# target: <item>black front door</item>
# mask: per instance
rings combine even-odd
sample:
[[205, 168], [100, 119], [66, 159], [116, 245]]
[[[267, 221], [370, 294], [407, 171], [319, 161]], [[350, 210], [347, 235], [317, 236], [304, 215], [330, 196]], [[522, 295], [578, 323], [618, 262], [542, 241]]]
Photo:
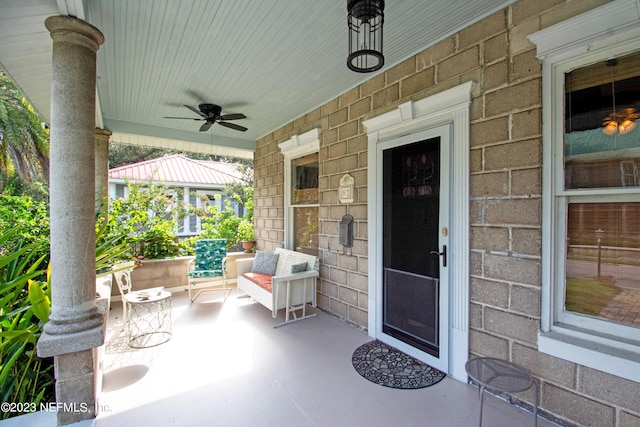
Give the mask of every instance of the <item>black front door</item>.
[[439, 248], [441, 138], [439, 136], [422, 141], [383, 150], [382, 204], [383, 208], [383, 309], [382, 332], [438, 358], [440, 354], [440, 265], [446, 262], [446, 247]]

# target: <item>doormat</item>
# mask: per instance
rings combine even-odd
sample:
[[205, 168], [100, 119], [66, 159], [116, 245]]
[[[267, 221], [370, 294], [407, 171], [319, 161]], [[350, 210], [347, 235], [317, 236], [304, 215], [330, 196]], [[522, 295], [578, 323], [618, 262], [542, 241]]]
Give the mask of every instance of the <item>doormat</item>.
[[353, 354], [352, 359], [353, 366], [360, 375], [373, 383], [392, 388], [405, 389], [413, 389], [424, 388], [438, 383], [444, 378], [446, 374], [402, 352], [379, 341], [375, 340], [364, 344], [357, 348]]

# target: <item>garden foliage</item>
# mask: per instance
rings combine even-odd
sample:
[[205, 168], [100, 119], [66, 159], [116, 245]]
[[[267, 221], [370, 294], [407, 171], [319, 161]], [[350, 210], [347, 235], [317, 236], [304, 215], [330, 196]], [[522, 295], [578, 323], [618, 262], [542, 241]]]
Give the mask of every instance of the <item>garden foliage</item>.
[[[53, 360], [39, 358], [36, 354], [36, 344], [42, 332], [42, 328], [48, 319], [50, 310], [49, 275], [42, 267], [47, 255], [35, 256], [43, 250], [39, 246], [43, 242], [36, 242], [22, 246], [22, 242], [15, 243], [17, 228], [0, 234], [0, 388], [3, 402], [23, 403], [28, 402], [37, 406], [42, 402], [53, 401]], [[16, 414], [4, 411], [1, 418], [7, 418]]]
[[241, 241], [254, 240], [253, 219], [253, 187], [247, 186], [241, 189], [244, 194], [239, 194], [235, 192], [230, 196], [238, 202], [244, 204], [245, 210], [244, 216], [240, 218], [236, 217], [230, 201], [228, 199], [224, 209], [222, 210], [217, 206], [210, 206], [197, 212], [201, 219], [202, 232], [197, 236], [191, 237], [184, 242], [183, 246], [188, 250], [194, 246], [197, 239], [210, 239], [223, 238], [227, 240], [227, 251], [236, 250], [240, 250]]
[[[111, 238], [116, 235], [125, 234], [121, 241], [129, 247], [128, 255], [133, 258], [156, 259], [192, 255], [196, 240], [206, 238], [227, 238], [227, 250], [233, 250], [242, 240], [253, 240], [253, 186], [242, 187], [242, 194], [235, 192], [229, 195], [245, 207], [245, 215], [239, 219], [228, 200], [224, 209], [203, 203], [201, 207], [196, 207], [183, 203], [184, 197], [177, 188], [167, 191], [167, 187], [149, 182], [141, 183], [127, 182], [128, 195], [127, 199], [119, 198], [110, 202], [109, 217], [105, 238]], [[198, 215], [201, 219], [202, 232], [198, 235], [181, 240], [177, 237], [179, 226], [187, 215]]]
[[46, 254], [48, 258], [49, 246], [49, 216], [47, 203], [43, 200], [39, 201], [27, 195], [21, 195], [17, 196], [11, 195], [5, 190], [0, 195], [0, 234], [4, 234], [7, 230], [16, 230], [10, 237], [5, 247], [14, 247], [19, 241], [24, 245], [35, 243], [31, 250], [38, 252], [34, 255], [35, 259]]
[[122, 236], [121, 241], [129, 247], [128, 256], [136, 258], [150, 258], [152, 259], [179, 256], [179, 243], [175, 234], [179, 221], [190, 213], [190, 209], [177, 197], [173, 198], [167, 192], [165, 186], [156, 185], [152, 183], [142, 183], [128, 182], [128, 197], [115, 199], [110, 201], [108, 223], [105, 238], [109, 239], [115, 236]]

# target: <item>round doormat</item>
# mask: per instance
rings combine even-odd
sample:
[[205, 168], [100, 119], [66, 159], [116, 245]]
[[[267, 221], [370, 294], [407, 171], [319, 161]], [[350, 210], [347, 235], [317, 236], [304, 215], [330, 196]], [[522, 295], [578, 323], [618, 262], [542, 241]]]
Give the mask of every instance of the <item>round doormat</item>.
[[355, 369], [361, 376], [374, 383], [391, 388], [406, 389], [415, 389], [427, 387], [436, 384], [444, 378], [446, 374], [428, 365], [409, 356], [402, 352], [379, 341], [375, 340], [364, 344], [357, 348], [352, 357], [352, 363]]

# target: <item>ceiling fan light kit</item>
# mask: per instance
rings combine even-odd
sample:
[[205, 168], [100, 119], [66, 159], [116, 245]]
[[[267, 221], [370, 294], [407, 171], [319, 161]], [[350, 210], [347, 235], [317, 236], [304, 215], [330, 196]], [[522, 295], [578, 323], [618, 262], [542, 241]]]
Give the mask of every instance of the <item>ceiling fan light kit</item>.
[[349, 46], [349, 54], [346, 66], [353, 71], [364, 73], [376, 71], [380, 69], [384, 64], [384, 57], [382, 51], [384, 14], [384, 0], [348, 0], [347, 4], [348, 12]]
[[180, 117], [169, 117], [165, 116], [164, 118], [171, 119], [184, 119], [201, 121], [205, 121], [200, 128], [199, 131], [203, 132], [209, 130], [212, 125], [217, 123], [222, 126], [239, 131], [243, 132], [247, 130], [247, 128], [236, 124], [227, 122], [229, 120], [245, 119], [247, 117], [243, 114], [237, 113], [222, 115], [222, 108], [216, 104], [206, 103], [200, 103], [197, 108], [185, 104], [184, 106], [201, 117], [196, 118]]

